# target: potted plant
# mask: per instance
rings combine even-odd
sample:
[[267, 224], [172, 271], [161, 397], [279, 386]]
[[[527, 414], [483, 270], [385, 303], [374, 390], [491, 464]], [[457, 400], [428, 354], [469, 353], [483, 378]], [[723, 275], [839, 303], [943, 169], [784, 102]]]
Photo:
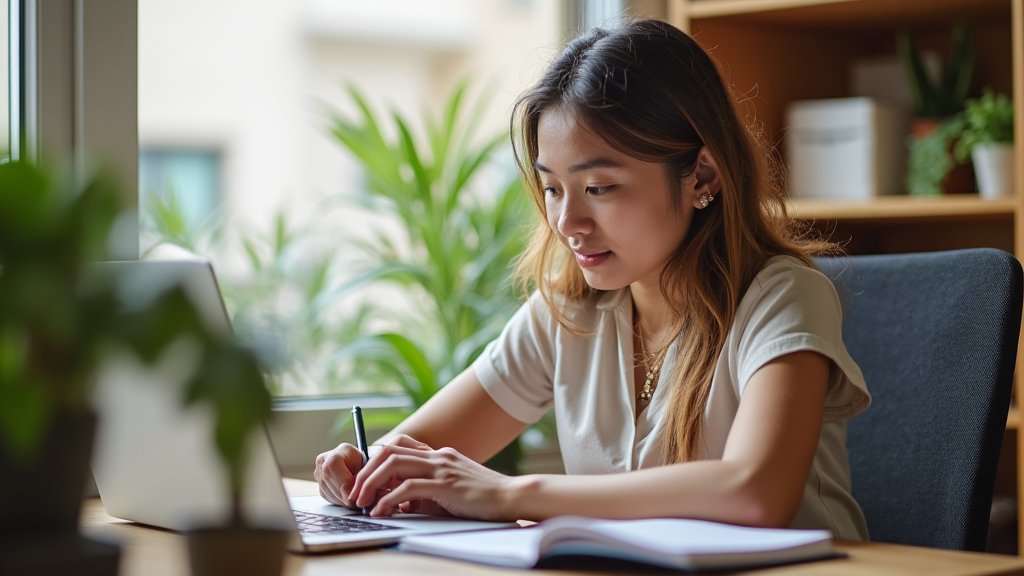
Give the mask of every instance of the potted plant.
[[958, 161], [965, 162], [972, 159], [980, 193], [983, 198], [998, 198], [1012, 195], [1014, 187], [1014, 147], [1013, 104], [1007, 95], [986, 90], [981, 97], [967, 101], [965, 107], [963, 132], [955, 147], [955, 154]]
[[965, 124], [963, 116], [958, 114], [940, 121], [928, 133], [910, 137], [908, 141], [909, 152], [905, 182], [909, 194], [921, 196], [935, 196], [947, 191], [951, 192], [968, 190], [969, 183], [964, 183], [964, 179], [960, 174], [954, 175], [956, 167], [965, 165], [958, 163], [952, 151], [961, 135]]
[[961, 24], [952, 28], [950, 52], [936, 79], [929, 73], [921, 53], [909, 33], [904, 32], [897, 35], [897, 49], [904, 67], [912, 99], [914, 118], [908, 143], [909, 153], [906, 179], [909, 193], [919, 195], [935, 195], [945, 192], [961, 192], [973, 188], [973, 176], [969, 165], [958, 164], [953, 157], [953, 147], [959, 136], [958, 130], [962, 125], [957, 116], [963, 109], [973, 80], [974, 56], [968, 29]]
[[242, 503], [245, 492], [249, 439], [259, 432], [272, 413], [272, 399], [264, 381], [264, 369], [255, 354], [230, 339], [218, 338], [204, 338], [202, 355], [198, 369], [185, 386], [185, 405], [205, 404], [214, 415], [213, 442], [224, 466], [231, 506], [228, 521], [224, 524], [194, 528], [186, 533], [193, 576], [217, 576], [227, 574], [244, 574], [248, 576], [277, 576], [281, 574], [289, 533], [285, 526], [255, 526], [245, 519]]
[[[421, 131], [398, 112], [379, 118], [356, 88], [347, 91], [357, 113], [353, 116], [332, 115], [331, 130], [336, 140], [365, 169], [367, 186], [350, 197], [354, 202], [399, 224], [397, 235], [393, 226], [375, 228], [371, 241], [359, 243], [365, 256], [362, 273], [351, 284], [387, 284], [405, 294], [409, 301], [418, 303], [414, 311], [404, 311], [387, 302], [375, 301], [375, 313], [396, 327], [376, 332], [346, 347], [346, 353], [361, 365], [360, 375], [376, 374], [400, 385], [415, 408], [428, 400], [439, 387], [467, 368], [498, 333], [520, 303], [510, 282], [512, 263], [522, 251], [528, 203], [518, 175], [509, 161], [504, 172], [498, 158], [508, 135], [503, 133], [481, 139], [476, 136], [485, 98], [467, 107], [465, 82], [448, 97], [441, 117], [427, 117]], [[517, 470], [519, 447], [516, 442], [487, 464], [510, 474]], [[482, 178], [489, 169], [491, 180]], [[392, 130], [381, 130], [386, 123]]]
[[[28, 572], [73, 573], [87, 565], [96, 573], [117, 573], [117, 556], [106, 547], [98, 559], [96, 546], [53, 546], [55, 536], [71, 543], [78, 542], [78, 519], [85, 488], [97, 419], [91, 407], [94, 376], [110, 353], [128, 350], [147, 362], [155, 362], [168, 347], [186, 337], [197, 343], [202, 353], [187, 386], [189, 403], [208, 402], [217, 416], [216, 444], [230, 472], [232, 495], [242, 490], [240, 471], [247, 434], [270, 413], [270, 402], [256, 355], [235, 342], [208, 330], [181, 286], [170, 286], [140, 305], [128, 307], [121, 302], [122, 280], [112, 275], [90, 273], [89, 263], [104, 258], [117, 219], [123, 216], [120, 195], [101, 174], [81, 185], [24, 161], [0, 164], [0, 395], [0, 476], [5, 480], [0, 495], [0, 542], [13, 544], [5, 553], [32, 550]], [[236, 508], [231, 524], [239, 524], [241, 516]]]

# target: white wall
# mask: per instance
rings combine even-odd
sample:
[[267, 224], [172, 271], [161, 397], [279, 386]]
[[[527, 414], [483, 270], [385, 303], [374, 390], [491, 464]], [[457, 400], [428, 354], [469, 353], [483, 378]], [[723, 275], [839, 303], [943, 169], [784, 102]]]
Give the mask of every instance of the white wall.
[[139, 113], [141, 147], [180, 146], [216, 147], [224, 151], [227, 206], [231, 213], [249, 222], [265, 222], [273, 210], [282, 204], [300, 212], [313, 206], [317, 199], [358, 183], [354, 166], [327, 135], [322, 102], [343, 108], [343, 84], [355, 83], [380, 106], [388, 105], [413, 115], [426, 103], [436, 107], [458, 79], [470, 73], [477, 83], [496, 82], [495, 100], [482, 130], [487, 133], [506, 129], [512, 101], [536, 76], [557, 45], [561, 30], [559, 3], [546, 0], [376, 0], [372, 3], [361, 0], [139, 0]]

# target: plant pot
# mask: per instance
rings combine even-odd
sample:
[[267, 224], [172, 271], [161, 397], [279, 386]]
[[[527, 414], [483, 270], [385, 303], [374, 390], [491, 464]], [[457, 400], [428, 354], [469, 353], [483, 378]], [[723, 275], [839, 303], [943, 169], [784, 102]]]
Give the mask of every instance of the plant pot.
[[198, 528], [186, 532], [186, 537], [192, 576], [281, 576], [289, 534], [287, 530], [240, 525], [232, 526]]
[[37, 450], [23, 458], [11, 453], [6, 444], [0, 441], [0, 476], [4, 487], [0, 492], [0, 540], [7, 534], [28, 535], [34, 533], [76, 533], [89, 471], [96, 425], [96, 415], [90, 411], [58, 411], [45, 429]]
[[990, 199], [1011, 197], [1014, 192], [1014, 149], [1012, 144], [994, 143], [975, 144], [971, 153], [979, 192], [982, 198]]

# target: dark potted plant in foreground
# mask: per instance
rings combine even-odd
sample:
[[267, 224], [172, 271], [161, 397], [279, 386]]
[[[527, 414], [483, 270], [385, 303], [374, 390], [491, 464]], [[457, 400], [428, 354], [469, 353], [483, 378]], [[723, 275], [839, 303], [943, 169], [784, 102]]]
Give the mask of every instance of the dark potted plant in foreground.
[[[270, 400], [256, 355], [232, 341], [207, 329], [181, 286], [170, 286], [140, 305], [125, 307], [120, 300], [119, 278], [90, 272], [89, 263], [104, 258], [116, 220], [123, 214], [119, 195], [101, 175], [80, 186], [23, 161], [0, 164], [0, 397], [0, 476], [5, 482], [0, 494], [0, 573], [42, 573], [115, 574], [117, 569], [117, 549], [79, 536], [78, 520], [91, 457], [92, 443], [97, 421], [91, 406], [94, 375], [110, 352], [131, 351], [147, 362], [154, 362], [169, 345], [187, 337], [200, 345], [200, 360], [186, 387], [186, 402], [208, 402], [217, 416], [216, 444], [230, 472], [232, 494], [241, 494], [240, 469], [244, 465], [247, 434], [270, 414]], [[243, 523], [237, 507], [230, 524]]]
[[242, 505], [245, 488], [249, 441], [253, 434], [261, 433], [261, 428], [271, 415], [272, 400], [264, 382], [263, 368], [251, 352], [231, 341], [215, 340], [206, 343], [201, 368], [186, 386], [185, 404], [207, 404], [214, 416], [214, 443], [224, 465], [231, 505], [230, 515], [226, 524], [196, 528], [186, 533], [193, 576], [222, 576], [235, 574], [250, 576], [278, 576], [282, 570], [289, 532], [284, 526], [255, 526], [246, 521]]

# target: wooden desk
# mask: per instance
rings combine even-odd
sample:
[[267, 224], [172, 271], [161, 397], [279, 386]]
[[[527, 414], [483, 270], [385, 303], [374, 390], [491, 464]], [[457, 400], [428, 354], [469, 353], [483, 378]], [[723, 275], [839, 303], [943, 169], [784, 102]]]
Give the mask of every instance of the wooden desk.
[[[956, 552], [886, 544], [837, 541], [834, 547], [850, 555], [846, 558], [743, 572], [744, 575], [797, 576], [920, 576], [971, 576], [1024, 575], [1024, 559], [998, 555]], [[340, 574], [371, 574], [375, 576], [434, 574], [448, 576], [492, 576], [516, 574], [545, 576], [566, 576], [569, 572], [540, 570], [523, 571], [504, 569], [415, 555], [373, 550], [311, 556], [288, 554], [285, 571], [286, 576], [336, 576]], [[84, 506], [82, 524], [84, 534], [116, 540], [123, 545], [121, 576], [185, 576], [189, 574], [184, 539], [174, 532], [144, 527], [112, 518], [105, 513], [98, 499], [90, 499]], [[289, 493], [298, 494], [310, 493], [312, 482], [288, 481]], [[611, 576], [622, 572], [578, 572], [596, 576]]]

